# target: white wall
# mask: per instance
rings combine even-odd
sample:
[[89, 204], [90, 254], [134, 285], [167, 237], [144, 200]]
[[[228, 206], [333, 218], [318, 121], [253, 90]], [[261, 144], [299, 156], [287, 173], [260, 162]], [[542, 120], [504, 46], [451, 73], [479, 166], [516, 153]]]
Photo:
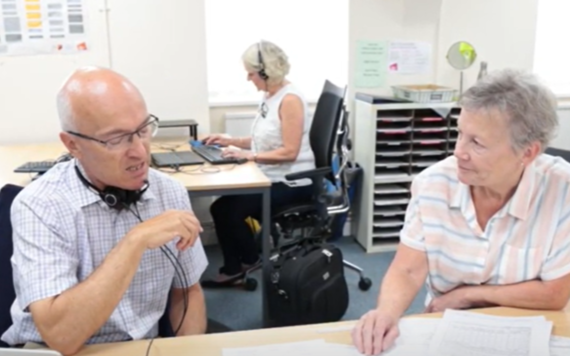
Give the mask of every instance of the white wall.
[[108, 66], [107, 36], [104, 13], [100, 12], [103, 8], [102, 2], [98, 0], [87, 0], [86, 4], [89, 11], [88, 24], [90, 31], [91, 50], [77, 55], [48, 55], [17, 57], [0, 57], [0, 126], [0, 144], [41, 142], [55, 140], [59, 131], [59, 125], [56, 111], [55, 98], [58, 87], [69, 73], [76, 67], [89, 64]]
[[352, 98], [355, 92], [359, 92], [383, 95], [392, 93], [389, 85], [404, 84], [413, 84], [425, 82], [432, 82], [435, 78], [434, 73], [435, 65], [432, 61], [432, 72], [422, 75], [402, 75], [388, 74], [386, 86], [382, 88], [367, 89], [355, 87], [356, 42], [360, 40], [404, 40], [423, 41], [432, 44], [432, 52], [437, 54], [437, 45], [440, 9], [442, 0], [350, 0], [349, 17], [349, 98]]
[[60, 83], [76, 68], [83, 65], [97, 65], [111, 67], [126, 75], [140, 88], [148, 103], [149, 110], [162, 120], [192, 118], [198, 121], [201, 132], [208, 132], [210, 124], [207, 96], [204, 0], [163, 0], [159, 1], [107, 0], [108, 12], [104, 11], [106, 7], [105, 0], [87, 0], [90, 30], [89, 37], [92, 46], [88, 52], [76, 55], [58, 55], [23, 57], [0, 57], [0, 123], [3, 128], [0, 132], [0, 144], [43, 142], [56, 140], [59, 127], [55, 104], [55, 96]]
[[560, 148], [561, 149], [570, 150], [570, 107], [567, 102], [565, 105], [561, 105], [561, 107], [558, 111], [559, 119], [559, 128], [557, 136], [553, 140], [551, 144], [552, 147]]
[[146, 98], [149, 111], [163, 120], [192, 118], [198, 121], [201, 132], [209, 132], [210, 122], [209, 116], [206, 59], [205, 13], [204, 0], [166, 0], [154, 1], [120, 0], [109, 0], [109, 19], [111, 62], [113, 68], [127, 76], [139, 87]]
[[476, 61], [472, 67], [464, 71], [464, 88], [468, 87], [476, 81], [481, 61], [487, 61], [489, 71], [506, 67], [532, 70], [533, 66], [538, 4], [538, 0], [443, 0], [441, 10], [437, 58], [436, 77], [438, 84], [449, 86], [459, 89], [459, 72], [450, 66], [446, 60], [447, 51], [452, 44], [458, 41], [466, 41], [471, 43], [477, 52], [478, 56]]

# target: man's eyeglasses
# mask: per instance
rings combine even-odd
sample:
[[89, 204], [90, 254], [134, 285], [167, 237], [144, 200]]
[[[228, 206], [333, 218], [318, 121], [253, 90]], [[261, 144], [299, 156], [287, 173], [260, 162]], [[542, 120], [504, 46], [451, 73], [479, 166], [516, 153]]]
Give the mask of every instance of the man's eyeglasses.
[[117, 150], [128, 149], [131, 145], [133, 141], [134, 135], [136, 135], [143, 140], [149, 140], [155, 135], [158, 130], [158, 124], [159, 120], [155, 115], [150, 115], [146, 122], [136, 130], [132, 132], [119, 135], [106, 140], [103, 140], [79, 133], [71, 131], [65, 131], [69, 134], [105, 145], [108, 149]]

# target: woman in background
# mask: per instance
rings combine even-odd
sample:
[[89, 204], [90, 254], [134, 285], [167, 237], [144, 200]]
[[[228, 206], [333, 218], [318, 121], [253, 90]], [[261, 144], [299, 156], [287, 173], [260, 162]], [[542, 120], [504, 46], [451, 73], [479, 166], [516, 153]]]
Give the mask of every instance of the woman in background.
[[[309, 135], [312, 119], [309, 115], [308, 105], [303, 95], [286, 77], [290, 69], [288, 58], [282, 49], [270, 42], [262, 41], [250, 46], [244, 53], [242, 58], [247, 77], [263, 95], [257, 115], [252, 125], [250, 137], [234, 138], [218, 134], [205, 138], [205, 144], [217, 144], [223, 146], [235, 146], [242, 150], [226, 150], [225, 155], [255, 162], [272, 182], [271, 193], [271, 211], [277, 208], [310, 200], [313, 192], [311, 180], [288, 181], [284, 178], [289, 173], [315, 169], [314, 156], [309, 143]], [[262, 203], [260, 195], [237, 195], [221, 197], [213, 203], [210, 210], [214, 222], [219, 243], [223, 253], [224, 265], [220, 268], [218, 277], [201, 282], [204, 287], [230, 286], [240, 282], [246, 271], [256, 266], [259, 261], [259, 253], [252, 230], [246, 222], [246, 218], [250, 217], [260, 220]]]

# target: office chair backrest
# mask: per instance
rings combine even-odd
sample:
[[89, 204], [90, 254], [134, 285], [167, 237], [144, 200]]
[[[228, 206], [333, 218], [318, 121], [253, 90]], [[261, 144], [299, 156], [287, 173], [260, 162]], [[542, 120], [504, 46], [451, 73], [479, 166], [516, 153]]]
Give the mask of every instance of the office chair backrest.
[[560, 157], [568, 162], [570, 162], [570, 151], [556, 148], [548, 147], [545, 151], [546, 154], [549, 154], [553, 156], [557, 156]]
[[17, 194], [22, 190], [22, 187], [8, 184], [0, 190], [0, 291], [2, 291], [0, 294], [0, 336], [12, 325], [10, 309], [15, 299], [15, 294], [12, 275], [11, 258], [13, 250], [12, 237], [12, 229], [10, 217], [10, 211], [12, 203]]
[[[341, 88], [326, 80], [323, 89], [316, 106], [310, 131], [310, 144], [315, 157], [315, 162], [316, 168], [328, 167], [332, 167], [334, 147], [337, 135], [336, 135], [338, 128], [340, 119], [343, 114], [343, 105], [346, 88]], [[332, 176], [327, 178], [334, 182]]]

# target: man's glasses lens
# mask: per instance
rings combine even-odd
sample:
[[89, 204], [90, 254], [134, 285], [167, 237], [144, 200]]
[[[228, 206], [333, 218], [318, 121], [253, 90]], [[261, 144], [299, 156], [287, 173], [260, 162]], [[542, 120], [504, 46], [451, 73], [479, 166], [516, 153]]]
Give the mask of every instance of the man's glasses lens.
[[151, 120], [145, 125], [141, 127], [135, 132], [119, 136], [111, 139], [107, 141], [108, 145], [113, 148], [117, 148], [129, 146], [132, 142], [135, 134], [139, 136], [139, 138], [144, 139], [149, 139], [155, 135], [158, 129], [158, 122], [155, 118], [151, 118]]

